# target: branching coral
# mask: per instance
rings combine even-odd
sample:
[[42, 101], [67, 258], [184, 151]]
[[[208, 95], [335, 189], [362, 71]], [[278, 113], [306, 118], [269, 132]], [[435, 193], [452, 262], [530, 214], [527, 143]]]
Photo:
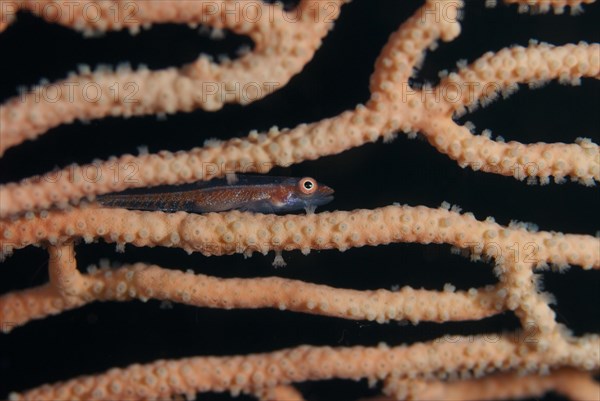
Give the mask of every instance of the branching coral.
[[[574, 335], [558, 321], [550, 295], [543, 292], [535, 269], [579, 266], [586, 270], [600, 270], [600, 241], [592, 236], [539, 231], [524, 223], [498, 224], [492, 218], [480, 219], [444, 202], [440, 208], [400, 205], [303, 215], [278, 216], [235, 212], [203, 215], [102, 209], [93, 202], [96, 195], [138, 187], [186, 183], [249, 170], [262, 172], [340, 153], [382, 138], [387, 142], [401, 132], [413, 137], [419, 132], [432, 146], [464, 168], [546, 184], [568, 179], [591, 187], [600, 177], [600, 150], [592, 140], [580, 137], [573, 143], [521, 143], [473, 133], [470, 126], [455, 119], [525, 84], [535, 88], [552, 80], [571, 85], [600, 75], [600, 45], [582, 42], [557, 46], [533, 41], [526, 47], [516, 46], [485, 54], [451, 72], [442, 71], [438, 85], [414, 85], [415, 71], [423, 65], [426, 50], [458, 38], [463, 3], [450, 0], [428, 0], [392, 34], [376, 60], [367, 101], [337, 115], [285, 130], [276, 128], [224, 141], [207, 141], [203, 147], [185, 151], [132, 155], [59, 169], [49, 173], [0, 186], [0, 256], [5, 258], [31, 245], [47, 248], [49, 282], [37, 287], [11, 291], [0, 296], [0, 324], [6, 336], [18, 336], [16, 327], [98, 301], [162, 300], [193, 306], [226, 309], [271, 308], [357, 321], [435, 323], [481, 320], [507, 312], [516, 315], [524, 332], [506, 332], [419, 340], [409, 345], [327, 347], [300, 345], [269, 352], [165, 360], [97, 373], [11, 395], [12, 399], [162, 399], [211, 391], [251, 394], [261, 399], [303, 399], [294, 383], [339, 378], [382, 382], [381, 391], [390, 398], [487, 399], [534, 396], [552, 390], [580, 399], [599, 397], [599, 385], [590, 377], [600, 366], [600, 340], [597, 334]], [[124, 68], [91, 70], [86, 67], [61, 82], [45, 82], [5, 102], [0, 109], [0, 154], [30, 139], [38, 139], [51, 128], [81, 120], [220, 109], [227, 103], [248, 104], [273, 95], [306, 67], [335, 21], [344, 17], [343, 1], [302, 0], [293, 10], [260, 2], [168, 1], [83, 1], [67, 9], [66, 3], [31, 1], [2, 1], [2, 30], [7, 28], [17, 10], [27, 10], [44, 19], [93, 34], [126, 28], [134, 33], [155, 23], [199, 24], [240, 34], [250, 37], [255, 44], [237, 59], [214, 62], [206, 55], [181, 68], [157, 70]], [[171, 247], [206, 256], [276, 252], [278, 263], [282, 252], [299, 250], [305, 255], [317, 250], [347, 250], [398, 243], [442, 244], [493, 263], [497, 283], [457, 291], [448, 283], [440, 291], [404, 286], [400, 289], [356, 290], [277, 277], [221, 278], [195, 273], [196, 266], [186, 272], [143, 263], [79, 271], [74, 245], [79, 241], [115, 243], [121, 252], [128, 247]], [[135, 87], [136, 102], [129, 102], [126, 93], [89, 102], [81, 92], [71, 97], [71, 87], [96, 86], [108, 94], [115, 83]], [[582, 1], [546, 2], [520, 2], [520, 9], [580, 11]], [[100, 11], [95, 19], [85, 17], [91, 6]], [[47, 98], [52, 89], [62, 95], [52, 101]], [[129, 18], [110, 18], [116, 10]]]

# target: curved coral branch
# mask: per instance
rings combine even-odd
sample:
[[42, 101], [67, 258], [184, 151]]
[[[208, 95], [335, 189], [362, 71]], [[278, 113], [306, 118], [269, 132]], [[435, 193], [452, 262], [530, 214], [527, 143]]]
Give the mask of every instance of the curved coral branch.
[[[376, 321], [383, 323], [392, 320], [409, 320], [415, 324], [421, 321], [443, 322], [485, 318], [501, 312], [502, 302], [496, 294], [497, 289], [491, 287], [478, 292], [453, 291], [450, 285], [447, 291], [441, 292], [405, 287], [398, 291], [379, 290], [373, 291], [363, 291], [344, 289], [279, 278], [226, 279], [162, 268], [158, 266], [139, 263], [117, 269], [91, 269], [88, 275], [76, 275], [78, 285], [68, 295], [61, 292], [62, 287], [54, 282], [35, 288], [0, 295], [0, 322], [11, 322], [11, 326], [3, 326], [7, 331], [35, 319], [40, 319], [82, 306], [95, 301], [166, 300], [200, 307], [223, 308], [274, 308], [347, 319]], [[69, 266], [74, 262], [65, 253], [65, 260], [50, 262], [51, 276], [68, 275]]]
[[488, 103], [500, 94], [506, 95], [516, 89], [515, 84], [526, 83], [533, 87], [537, 86], [550, 80], [558, 79], [561, 83], [580, 84], [580, 78], [600, 78], [600, 45], [583, 43], [560, 46], [552, 46], [546, 43], [538, 44], [534, 42], [527, 47], [517, 46], [503, 49], [496, 53], [488, 52], [468, 66], [463, 67], [443, 78], [431, 96], [447, 104], [450, 109], [461, 114], [478, 102], [484, 104]]
[[352, 379], [368, 378], [374, 381], [389, 377], [396, 379], [429, 375], [442, 378], [448, 372], [482, 375], [487, 371], [502, 371], [519, 368], [525, 372], [542, 368], [547, 365], [560, 366], [571, 360], [575, 366], [589, 370], [598, 368], [600, 343], [596, 335], [547, 354], [531, 352], [508, 335], [494, 338], [493, 342], [483, 336], [472, 338], [455, 338], [450, 342], [443, 339], [409, 346], [389, 347], [383, 344], [378, 347], [358, 347], [340, 348], [303, 346], [264, 354], [228, 357], [199, 357], [168, 361], [162, 360], [146, 365], [133, 365], [123, 369], [112, 369], [106, 373], [94, 376], [86, 376], [28, 391], [22, 394], [11, 394], [11, 400], [15, 401], [32, 399], [45, 400], [76, 398], [83, 400], [103, 399], [109, 397], [117, 397], [135, 400], [151, 398], [167, 398], [177, 394], [187, 394], [191, 397], [198, 392], [217, 391], [230, 391], [235, 394], [255, 392], [256, 388], [309, 380], [321, 380], [334, 377]]
[[[5, 102], [0, 108], [0, 156], [9, 148], [29, 139], [34, 139], [49, 129], [78, 119], [85, 120], [97, 119], [109, 116], [132, 116], [195, 110], [199, 108], [212, 111], [222, 108], [225, 103], [246, 104], [264, 97], [285, 85], [311, 59], [339, 13], [343, 0], [325, 3], [312, 0], [304, 0], [297, 13], [287, 13], [281, 6], [254, 2], [256, 17], [249, 24], [246, 6], [240, 8], [238, 3], [231, 3], [232, 9], [224, 3], [188, 1], [116, 2], [123, 7], [134, 6], [140, 17], [137, 23], [166, 22], [199, 22], [247, 35], [255, 42], [255, 50], [236, 60], [215, 64], [206, 56], [201, 56], [194, 62], [183, 67], [152, 71], [144, 67], [134, 71], [128, 67], [118, 68], [115, 72], [101, 68], [93, 72], [86, 66], [79, 73], [57, 83], [43, 84]], [[74, 24], [86, 18], [76, 18], [89, 5], [97, 2], [80, 3], [72, 10], [61, 10], [58, 15], [69, 19], [60, 21], [65, 24]], [[23, 7], [41, 7], [45, 5], [34, 1], [22, 3]], [[119, 9], [117, 4], [103, 2], [102, 7]], [[109, 10], [103, 14], [109, 19]], [[68, 2], [61, 7], [69, 7]]]
[[[265, 134], [252, 133], [245, 139], [236, 138], [223, 143], [210, 143], [205, 147], [175, 153], [164, 151], [157, 154], [136, 156], [130, 155], [81, 166], [72, 166], [18, 183], [0, 185], [0, 217], [57, 206], [64, 207], [85, 197], [124, 190], [128, 188], [187, 183], [210, 179], [231, 172], [267, 172], [276, 165], [283, 166], [338, 153], [375, 140], [401, 125], [398, 119], [385, 117], [389, 110], [375, 111], [381, 103], [371, 102], [372, 110], [359, 105], [356, 110], [312, 124], [303, 124], [291, 130], [279, 130], [276, 126]], [[574, 144], [539, 144], [524, 145], [517, 142], [504, 143], [491, 140], [484, 136], [475, 136], [466, 127], [458, 125], [448, 118], [440, 118], [434, 115], [417, 117], [410, 108], [401, 115], [406, 116], [406, 130], [410, 131], [415, 126], [422, 126], [422, 132], [437, 149], [460, 162], [460, 166], [523, 179], [527, 177], [539, 177], [542, 183], [547, 182], [552, 174], [559, 183], [568, 175], [589, 185], [600, 179], [600, 147], [585, 138]]]
[[64, 207], [70, 202], [74, 203], [86, 196], [91, 196], [130, 188], [183, 183], [209, 179], [238, 171], [244, 172], [253, 171], [265, 173], [276, 165], [285, 166], [307, 160], [312, 160], [326, 155], [335, 154], [359, 145], [377, 140], [383, 129], [383, 120], [366, 108], [358, 107], [356, 111], [343, 113], [336, 117], [311, 124], [303, 124], [291, 130], [279, 130], [276, 126], [263, 135], [252, 131], [247, 138], [236, 138], [223, 143], [210, 142], [204, 147], [175, 153], [164, 151], [157, 154], [135, 156], [127, 155], [107, 161], [81, 166], [73, 166], [16, 184], [0, 185], [0, 217], [49, 207], [56, 205]]
[[[470, 66], [451, 74], [434, 89], [414, 90], [407, 83], [415, 63], [419, 62], [417, 56], [438, 37], [450, 39], [456, 35], [457, 24], [454, 20], [424, 37], [424, 28], [429, 27], [427, 16], [436, 3], [429, 2], [392, 37], [378, 59], [371, 86], [372, 96], [367, 105], [318, 122], [281, 131], [275, 127], [264, 135], [253, 132], [246, 138], [238, 138], [222, 143], [209, 143], [206, 147], [178, 153], [164, 152], [136, 157], [127, 154], [117, 159], [80, 166], [72, 166], [37, 178], [0, 186], [0, 217], [77, 202], [82, 198], [129, 188], [182, 183], [204, 180], [236, 171], [250, 171], [268, 172], [274, 165], [284, 166], [339, 153], [389, 135], [399, 130], [411, 133], [419, 130], [436, 149], [456, 160], [463, 167], [524, 179], [539, 179], [541, 183], [548, 183], [552, 175], [557, 183], [568, 177], [591, 186], [600, 179], [600, 148], [588, 139], [578, 138], [574, 144], [552, 144], [540, 143], [524, 145], [518, 142], [503, 143], [484, 136], [474, 136], [467, 127], [457, 125], [451, 119], [451, 113], [490, 98], [520, 82], [532, 83], [554, 78], [571, 81], [586, 77], [597, 77], [600, 72], [599, 44], [584, 44], [553, 47], [546, 45], [532, 45], [528, 48], [505, 49], [495, 54], [489, 52]], [[11, 136], [11, 125], [2, 124], [2, 131]], [[7, 116], [13, 113], [4, 107], [0, 112]], [[18, 130], [28, 125], [20, 121]], [[186, 98], [179, 95], [173, 99]]]
[[[397, 397], [471, 396], [530, 395], [554, 389], [579, 399], [599, 389], [588, 374], [600, 367], [600, 341], [597, 335], [573, 336], [557, 321], [550, 294], [543, 293], [535, 271], [550, 264], [561, 270], [570, 265], [600, 270], [600, 239], [589, 236], [530, 230], [518, 223], [503, 227], [489, 218], [481, 222], [469, 214], [460, 214], [446, 204], [438, 209], [394, 205], [373, 210], [280, 216], [235, 212], [202, 215], [106, 209], [80, 200], [129, 188], [205, 180], [236, 171], [268, 172], [274, 165], [283, 166], [334, 154], [383, 138], [390, 139], [400, 130], [412, 135], [419, 131], [437, 149], [464, 167], [543, 183], [568, 177], [590, 186], [600, 179], [600, 147], [586, 139], [577, 139], [575, 144], [524, 144], [491, 140], [486, 134], [477, 137], [451, 119], [525, 83], [535, 86], [549, 79], [576, 85], [582, 77], [599, 78], [600, 71], [599, 45], [582, 43], [555, 47], [536, 43], [485, 54], [468, 66], [460, 63], [457, 72], [446, 73], [437, 87], [414, 88], [409, 81], [438, 40], [451, 41], [460, 34], [460, 1], [429, 0], [391, 36], [376, 62], [367, 103], [333, 117], [288, 129], [251, 134], [225, 142], [209, 141], [206, 146], [183, 152], [121, 157], [82, 166], [73, 166], [37, 177], [0, 186], [0, 258], [29, 245], [49, 247], [49, 284], [0, 295], [0, 326], [5, 330], [96, 301], [168, 300], [205, 308], [274, 308], [347, 319], [373, 320], [382, 323], [397, 319], [442, 322], [480, 319], [505, 311], [514, 312], [524, 330], [535, 328], [532, 339], [510, 334], [442, 338], [409, 346], [336, 348], [303, 346], [264, 354], [228, 357], [200, 357], [131, 366], [11, 395], [11, 399], [159, 399], [210, 391], [253, 394], [262, 399], [303, 399], [291, 383], [334, 378], [385, 380], [384, 391]], [[152, 23], [198, 23], [248, 36], [257, 47], [237, 60], [216, 64], [204, 57], [182, 68], [157, 71], [120, 69], [116, 72], [82, 70], [72, 81], [79, 86], [94, 83], [106, 91], [112, 83], [134, 83], [139, 90], [140, 102], [127, 103], [124, 95], [91, 105], [79, 96], [71, 103], [63, 97], [55, 106], [36, 100], [36, 91], [70, 88], [68, 81], [44, 85], [0, 107], [0, 152], [72, 120], [220, 108], [225, 102], [248, 103], [234, 87], [256, 82], [263, 98], [267, 82], [287, 83], [312, 57], [338, 14], [342, 1], [302, 0], [294, 12], [285, 12], [282, 6], [251, 2], [88, 0], [71, 7], [67, 2], [21, 0], [1, 2], [0, 30], [5, 29], [17, 9], [28, 10], [48, 20], [92, 34], [126, 28], [134, 32]], [[78, 240], [115, 242], [120, 251], [127, 245], [175, 247], [208, 255], [246, 254], [289, 251], [336, 250], [401, 242], [449, 244], [467, 251], [473, 259], [492, 259], [498, 284], [456, 292], [450, 283], [441, 291], [415, 289], [360, 291], [279, 278], [223, 279], [142, 264], [79, 273], [72, 244]], [[506, 0], [520, 4], [520, 10], [561, 11], [566, 5], [576, 12], [584, 0]], [[252, 23], [239, 18], [242, 4], [256, 5], [263, 15]], [[130, 21], [111, 20], [115, 11], [123, 15], [131, 5], [136, 12]], [[98, 7], [99, 19], [86, 20], [85, 7]], [[205, 83], [217, 83], [216, 90], [202, 96]], [[55, 16], [35, 9], [39, 6], [58, 10]]]
[[536, 183], [538, 178], [541, 184], [548, 184], [552, 175], [556, 183], [565, 183], [565, 177], [570, 177], [574, 180], [588, 186], [594, 186], [595, 182], [600, 180], [600, 147], [586, 138], [578, 138], [574, 144], [556, 143], [537, 143], [525, 145], [515, 141], [506, 143], [493, 140], [485, 135], [473, 135], [468, 127], [461, 126], [445, 118], [432, 118], [428, 123], [432, 129], [423, 131], [429, 142], [441, 152], [447, 154], [453, 159], [458, 161], [461, 167], [469, 167], [475, 170], [515, 177], [520, 180], [527, 178], [529, 183]]
[[283, 386], [269, 387], [260, 390], [255, 393], [259, 400], [266, 401], [275, 401], [279, 400], [294, 401], [303, 401], [305, 400], [301, 393], [291, 385], [286, 386], [282, 385]]

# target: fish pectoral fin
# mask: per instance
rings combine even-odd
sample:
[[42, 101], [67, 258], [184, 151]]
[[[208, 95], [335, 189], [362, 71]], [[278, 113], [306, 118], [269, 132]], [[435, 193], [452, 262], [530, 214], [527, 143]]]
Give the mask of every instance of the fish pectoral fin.
[[262, 201], [250, 202], [245, 204], [236, 209], [238, 210], [248, 212], [260, 213], [269, 214], [274, 213], [276, 209], [270, 201], [260, 200]]
[[314, 214], [316, 210], [317, 206], [315, 205], [308, 205], [304, 208], [305, 210], [307, 215], [312, 214]]

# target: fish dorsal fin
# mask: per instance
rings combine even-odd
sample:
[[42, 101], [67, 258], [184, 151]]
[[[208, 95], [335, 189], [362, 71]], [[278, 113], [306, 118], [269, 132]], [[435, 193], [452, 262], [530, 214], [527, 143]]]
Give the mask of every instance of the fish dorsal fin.
[[[267, 185], [275, 185], [295, 183], [296, 179], [288, 177], [280, 177], [256, 174], [236, 174], [235, 179], [230, 181], [226, 178], [218, 178], [207, 181], [198, 181], [192, 184], [197, 189], [202, 189], [223, 186], [244, 186]], [[182, 185], [177, 187], [183, 187]]]
[[134, 188], [119, 192], [120, 195], [132, 195], [183, 192], [195, 190], [207, 189], [228, 186], [244, 186], [267, 185], [275, 185], [295, 183], [296, 179], [287, 177], [276, 177], [264, 175], [252, 174], [236, 174], [236, 181], [230, 184], [226, 178], [217, 178], [206, 181], [202, 180], [191, 183], [178, 185], [161, 185], [152, 187]]

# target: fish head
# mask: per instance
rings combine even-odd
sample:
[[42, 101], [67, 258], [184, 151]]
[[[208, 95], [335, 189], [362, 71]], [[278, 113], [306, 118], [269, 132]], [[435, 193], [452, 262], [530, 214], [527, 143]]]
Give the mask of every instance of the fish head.
[[334, 190], [326, 185], [319, 183], [314, 179], [310, 177], [303, 177], [294, 181], [294, 189], [290, 191], [285, 203], [286, 204], [285, 209], [290, 210], [313, 209], [319, 206], [325, 205], [333, 200]]

